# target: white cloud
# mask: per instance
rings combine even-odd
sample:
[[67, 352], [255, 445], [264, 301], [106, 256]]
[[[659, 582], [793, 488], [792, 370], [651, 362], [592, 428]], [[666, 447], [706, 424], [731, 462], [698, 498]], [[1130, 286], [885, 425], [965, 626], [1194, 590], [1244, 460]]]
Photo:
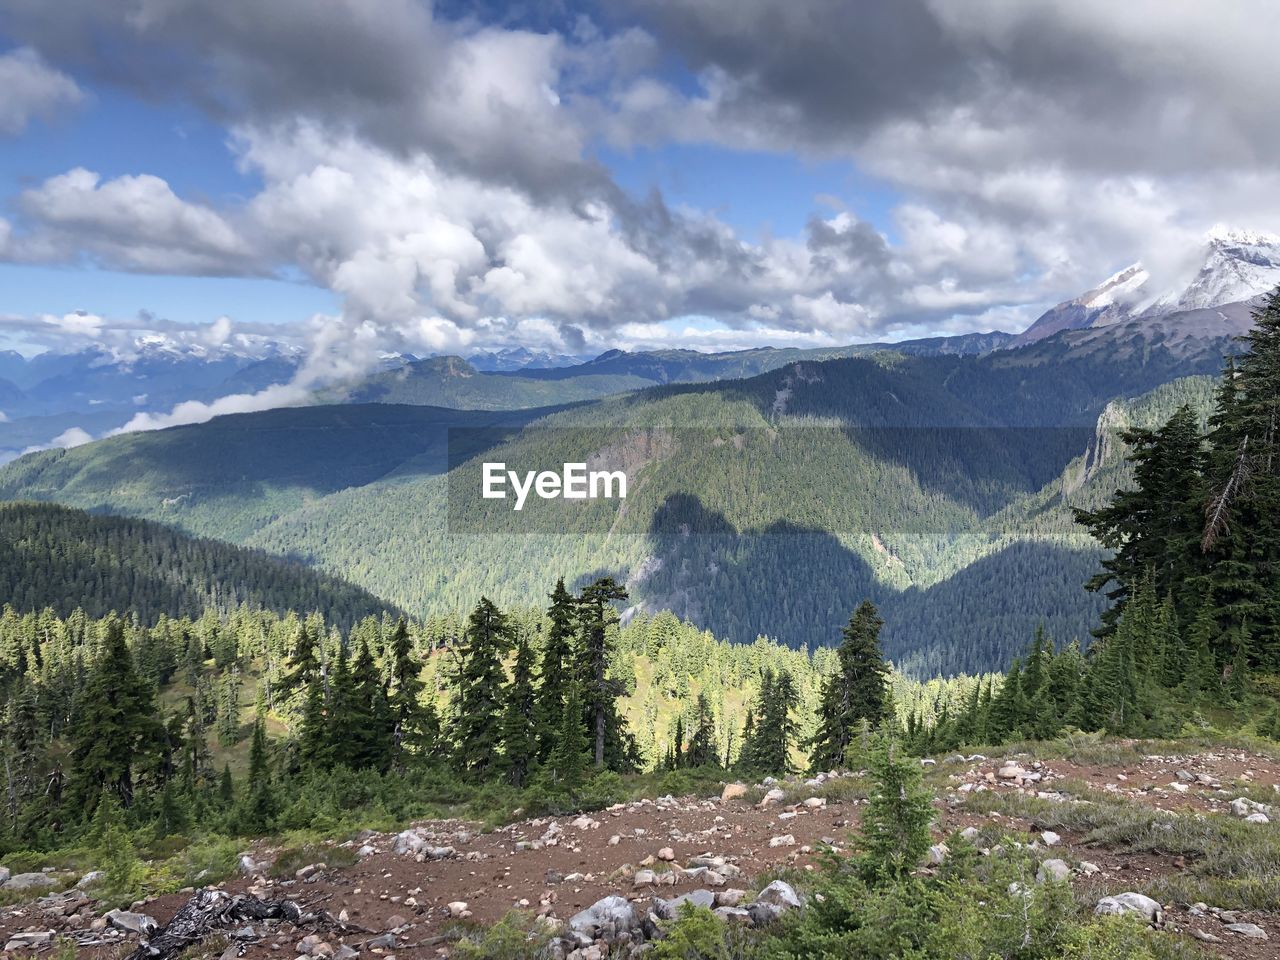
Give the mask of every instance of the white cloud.
[[71, 250], [86, 250], [108, 266], [153, 273], [239, 273], [250, 269], [251, 247], [225, 218], [207, 206], [190, 203], [177, 197], [163, 179], [152, 175], [122, 176], [103, 182], [98, 173], [77, 167], [21, 194], [20, 207], [37, 223], [37, 231], [47, 231], [44, 240]]
[[39, 451], [53, 449], [70, 449], [91, 442], [94, 438], [89, 432], [79, 427], [70, 427], [46, 443], [30, 446], [21, 451], [20, 456]]
[[75, 82], [67, 75], [51, 67], [32, 49], [25, 47], [0, 55], [0, 127], [0, 134], [17, 135], [23, 131], [33, 117], [51, 115], [61, 108], [75, 105], [83, 99], [83, 94]]

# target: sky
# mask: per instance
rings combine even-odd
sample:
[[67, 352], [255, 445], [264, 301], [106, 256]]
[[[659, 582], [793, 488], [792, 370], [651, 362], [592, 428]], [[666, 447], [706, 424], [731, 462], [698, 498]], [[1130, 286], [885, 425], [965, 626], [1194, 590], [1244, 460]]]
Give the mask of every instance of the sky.
[[1271, 49], [1280, 21], [1274, 1], [1066, 0], [606, 0], [602, 2], [428, 3], [417, 0], [61, 0], [0, 0], [0, 344], [30, 354], [155, 336], [215, 346], [278, 337], [309, 354], [308, 383], [350, 374], [383, 352], [462, 353], [509, 344], [584, 355], [615, 347], [729, 349], [766, 345], [831, 345], [1027, 326], [1046, 306], [1077, 295], [1138, 258], [1155, 274], [1174, 269], [1214, 223], [1271, 231], [1280, 226], [1280, 62]]

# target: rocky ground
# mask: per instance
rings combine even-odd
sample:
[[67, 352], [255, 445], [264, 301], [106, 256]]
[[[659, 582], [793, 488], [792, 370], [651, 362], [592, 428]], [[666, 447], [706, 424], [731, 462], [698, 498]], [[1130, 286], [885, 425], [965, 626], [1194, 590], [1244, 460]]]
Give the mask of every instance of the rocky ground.
[[[844, 846], [858, 822], [860, 784], [855, 776], [824, 776], [815, 780], [728, 786], [720, 799], [662, 798], [632, 802], [583, 816], [524, 820], [489, 833], [458, 820], [419, 823], [398, 834], [366, 833], [332, 849], [332, 867], [320, 859], [285, 879], [273, 878], [270, 863], [281, 852], [264, 843], [246, 852], [240, 876], [219, 886], [222, 891], [272, 900], [289, 899], [318, 918], [312, 921], [261, 920], [239, 924], [191, 955], [238, 957], [436, 957], [450, 954], [450, 943], [464, 924], [490, 924], [515, 908], [539, 916], [562, 937], [563, 953], [577, 960], [599, 957], [607, 946], [642, 942], [682, 896], [716, 908], [729, 921], [759, 925], [798, 905], [788, 879], [803, 891], [803, 872], [814, 868], [817, 850]], [[939, 796], [939, 838], [963, 830], [981, 847], [991, 827], [1022, 836], [1042, 860], [1041, 876], [1069, 880], [1080, 898], [1102, 910], [1138, 912], [1164, 928], [1195, 939], [1213, 954], [1243, 960], [1280, 957], [1280, 916], [1258, 912], [1233, 912], [1209, 903], [1158, 903], [1138, 894], [1157, 880], [1194, 869], [1185, 857], [1112, 848], [1087, 831], [1049, 828], [1017, 802], [1075, 805], [1086, 790], [1144, 808], [1242, 820], [1258, 832], [1280, 828], [1280, 762], [1234, 749], [1166, 756], [1119, 755], [1115, 760], [955, 757], [924, 763]], [[74, 937], [83, 956], [116, 957], [161, 930], [193, 894], [189, 890], [135, 904], [130, 910], [107, 913], [92, 899], [93, 880], [62, 890], [73, 879], [51, 874], [11, 876], [0, 891], [30, 893], [30, 901], [0, 911], [0, 940], [12, 954], [53, 952], [55, 937]], [[930, 853], [935, 860], [948, 852], [940, 845]]]

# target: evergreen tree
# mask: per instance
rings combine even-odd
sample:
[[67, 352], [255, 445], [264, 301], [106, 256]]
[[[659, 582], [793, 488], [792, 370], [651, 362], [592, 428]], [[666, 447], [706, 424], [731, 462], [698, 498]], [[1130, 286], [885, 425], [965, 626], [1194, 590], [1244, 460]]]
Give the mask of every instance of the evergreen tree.
[[555, 744], [564, 708], [568, 686], [573, 680], [574, 658], [574, 645], [577, 618], [574, 599], [565, 586], [561, 577], [549, 597], [551, 603], [545, 614], [549, 625], [545, 638], [539, 672], [540, 681], [535, 714], [538, 733], [538, 755], [542, 760], [549, 756]]
[[248, 833], [262, 833], [269, 830], [278, 812], [278, 807], [272, 779], [267, 749], [264, 724], [260, 719], [255, 723], [251, 743], [246, 789], [238, 818], [240, 826]]
[[566, 691], [566, 700], [559, 727], [559, 732], [550, 755], [543, 768], [543, 774], [548, 782], [558, 791], [573, 795], [581, 789], [590, 760], [590, 742], [586, 728], [582, 721], [583, 707], [579, 683], [571, 681]]
[[533, 680], [533, 653], [526, 637], [522, 634], [518, 639], [511, 681], [506, 687], [504, 696], [505, 704], [502, 723], [503, 760], [502, 764], [509, 782], [517, 788], [524, 786], [536, 757], [538, 746], [535, 712], [536, 701]]
[[[607, 744], [612, 739], [616, 742], [624, 739], [626, 735], [616, 708], [616, 701], [621, 692], [620, 686], [607, 675], [612, 651], [612, 628], [618, 621], [612, 603], [628, 599], [627, 591], [611, 578], [605, 576], [584, 589], [578, 601], [582, 628], [581, 671], [590, 731], [594, 743], [593, 762], [597, 769], [605, 768]], [[626, 760], [620, 756], [614, 766], [622, 765]], [[622, 752], [629, 753], [624, 746]]]
[[884, 623], [871, 601], [863, 601], [842, 631], [842, 642], [837, 652], [837, 669], [824, 684], [818, 715], [818, 728], [812, 740], [811, 767], [816, 770], [829, 770], [845, 766], [848, 747], [862, 720], [877, 724], [889, 716], [891, 705], [887, 688], [888, 666], [881, 653], [879, 634]]
[[693, 732], [689, 745], [684, 757], [684, 765], [690, 767], [705, 767], [716, 766], [720, 763], [716, 742], [715, 716], [704, 692], [698, 694], [695, 706]]
[[862, 849], [860, 860], [862, 871], [869, 882], [901, 880], [911, 874], [920, 864], [930, 845], [930, 828], [935, 817], [931, 796], [921, 781], [920, 764], [910, 756], [888, 735], [876, 737], [871, 751], [870, 768], [872, 786], [862, 816]]
[[507, 618], [491, 601], [483, 596], [469, 618], [460, 649], [455, 686], [453, 733], [455, 762], [461, 771], [478, 778], [486, 776], [497, 766], [502, 740], [502, 692], [506, 681], [501, 659], [512, 645], [512, 631]]
[[[420, 677], [421, 664], [414, 655], [410, 634], [404, 619], [399, 618], [387, 644], [390, 663], [387, 697], [393, 723], [393, 751], [396, 764], [402, 766], [406, 754], [437, 746], [435, 735], [428, 744], [428, 727], [430, 723], [422, 698], [424, 686]], [[434, 718], [436, 729], [433, 734], [438, 735], [438, 718]]]
[[151, 690], [136, 671], [125, 641], [123, 624], [115, 617], [106, 622], [101, 648], [78, 700], [75, 725], [71, 733], [71, 799], [74, 810], [90, 812], [103, 790], [111, 791], [123, 808], [131, 805], [134, 797], [135, 771], [155, 747], [160, 735]]

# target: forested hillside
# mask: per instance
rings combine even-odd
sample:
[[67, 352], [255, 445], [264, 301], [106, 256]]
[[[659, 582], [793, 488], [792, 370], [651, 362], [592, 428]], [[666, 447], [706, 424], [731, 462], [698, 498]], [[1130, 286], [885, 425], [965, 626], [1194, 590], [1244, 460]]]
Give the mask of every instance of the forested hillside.
[[[1102, 601], [1075, 590], [1098, 550], [1070, 521], [1070, 508], [1095, 504], [1123, 480], [1115, 431], [1131, 416], [1122, 397], [1161, 387], [1131, 410], [1134, 422], [1153, 422], [1182, 402], [1204, 403], [1206, 381], [1161, 388], [1168, 375], [1203, 365], [1157, 343], [1138, 353], [1072, 352], [1052, 338], [1030, 347], [978, 356], [907, 356], [891, 354], [790, 365], [747, 380], [657, 388], [562, 410], [488, 413], [377, 405], [275, 411], [91, 444], [70, 451], [33, 455], [0, 471], [0, 495], [39, 498], [148, 517], [304, 560], [360, 584], [416, 614], [465, 607], [479, 588], [502, 604], [525, 604], [541, 590], [540, 575], [553, 560], [578, 585], [604, 572], [626, 582], [639, 609], [669, 609], [738, 643], [766, 634], [794, 647], [827, 643], [850, 605], [867, 595], [894, 613], [885, 641], [891, 656], [914, 671], [966, 672], [991, 669], [1008, 659], [1041, 620], [1060, 636], [1085, 639]], [[624, 466], [633, 481], [626, 503], [539, 501], [516, 515], [505, 501], [479, 501], [478, 451], [518, 469], [541, 469], [578, 459]]]
[[162, 524], [131, 518], [98, 516], [50, 504], [0, 503], [0, 601], [21, 614], [49, 609], [64, 618], [79, 610], [96, 619], [114, 611], [135, 615], [146, 625], [163, 618], [199, 618], [207, 609], [224, 614], [241, 607], [284, 613], [291, 610], [317, 611], [344, 630], [358, 620], [393, 608], [366, 591], [336, 577], [250, 549], [211, 540], [190, 538]]
[[479, 372], [461, 357], [441, 357], [411, 363], [391, 371], [382, 372], [358, 383], [323, 391], [318, 399], [333, 403], [344, 399], [356, 403], [414, 404], [481, 410], [505, 410], [552, 406], [558, 404], [588, 400], [651, 386], [652, 380], [633, 375], [580, 373], [561, 379], [542, 379], [520, 373]]

